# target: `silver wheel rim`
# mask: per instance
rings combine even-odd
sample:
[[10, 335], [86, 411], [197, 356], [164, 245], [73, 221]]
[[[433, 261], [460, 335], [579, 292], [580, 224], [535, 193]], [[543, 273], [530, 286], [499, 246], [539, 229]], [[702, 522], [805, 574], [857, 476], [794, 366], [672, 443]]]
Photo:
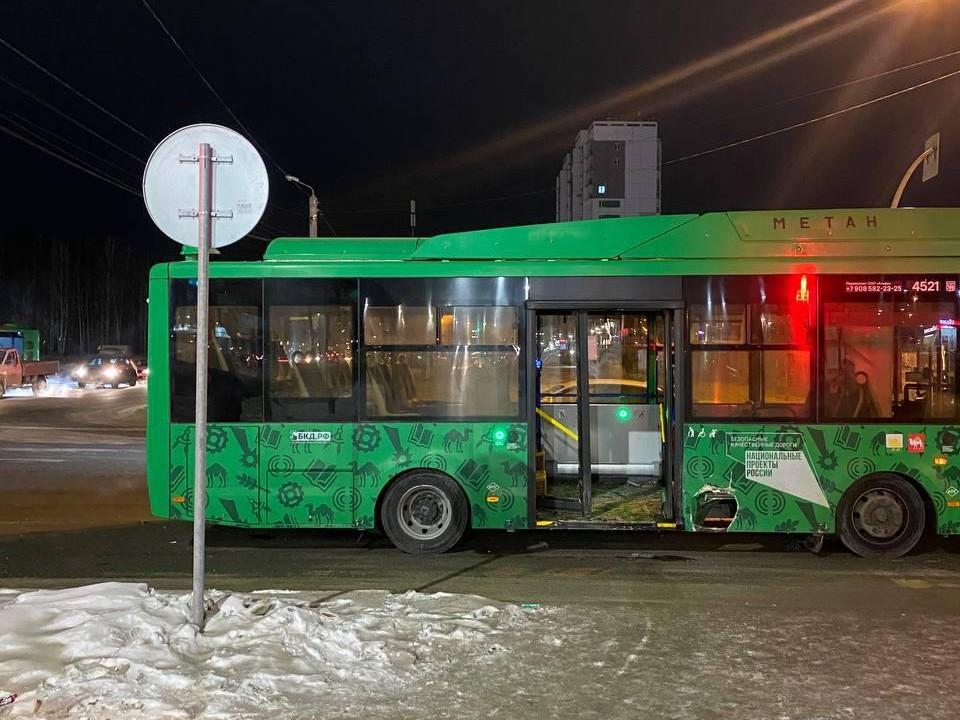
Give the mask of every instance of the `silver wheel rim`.
[[417, 485], [404, 492], [397, 505], [397, 519], [401, 528], [409, 537], [421, 540], [433, 540], [445, 532], [451, 521], [453, 513], [452, 505], [445, 493], [431, 485]]
[[874, 488], [861, 494], [852, 505], [851, 516], [854, 528], [861, 537], [873, 543], [888, 543], [896, 539], [904, 530], [908, 523], [909, 512], [905, 502], [898, 493], [887, 488]]

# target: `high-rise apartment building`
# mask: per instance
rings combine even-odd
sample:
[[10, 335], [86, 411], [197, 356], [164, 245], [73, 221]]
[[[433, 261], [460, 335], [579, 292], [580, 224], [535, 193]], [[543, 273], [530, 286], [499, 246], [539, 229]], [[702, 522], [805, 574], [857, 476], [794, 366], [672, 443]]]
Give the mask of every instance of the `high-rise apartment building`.
[[556, 183], [556, 220], [561, 221], [655, 214], [660, 214], [660, 147], [657, 122], [607, 120], [593, 122], [589, 128], [578, 132], [573, 150], [565, 156]]

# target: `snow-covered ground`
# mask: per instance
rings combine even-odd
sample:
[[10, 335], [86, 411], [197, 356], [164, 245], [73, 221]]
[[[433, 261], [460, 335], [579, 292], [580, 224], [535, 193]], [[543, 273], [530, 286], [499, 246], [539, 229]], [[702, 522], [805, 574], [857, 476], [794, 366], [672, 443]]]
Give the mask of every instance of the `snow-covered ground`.
[[862, 718], [871, 720], [956, 718], [955, 688], [960, 682], [960, 644], [954, 639], [957, 617], [933, 616], [919, 611], [847, 613], [831, 610], [828, 592], [821, 606], [806, 610], [718, 603], [716, 608], [687, 605], [680, 585], [676, 602], [526, 607], [461, 595], [359, 591], [343, 594], [270, 591], [241, 595], [210, 592], [212, 606], [206, 632], [199, 636], [188, 622], [188, 595], [154, 591], [140, 584], [108, 583], [59, 591], [0, 592], [0, 691], [19, 694], [16, 701], [0, 710], [0, 720], [10, 717], [118, 719], [161, 718], [410, 718], [700, 718], [800, 720]]
[[[78, 388], [76, 380], [65, 373], [47, 377], [47, 387], [40, 395], [44, 397], [64, 397], [79, 396], [83, 392]], [[7, 389], [5, 395], [8, 397], [33, 397], [32, 388], [28, 387], [12, 388]]]
[[452, 666], [468, 664], [478, 670], [477, 683], [482, 683], [483, 668], [498, 664], [517, 629], [529, 623], [532, 611], [471, 596], [363, 591], [328, 598], [271, 591], [240, 596], [211, 592], [209, 620], [202, 636], [188, 622], [189, 596], [157, 592], [141, 584], [106, 583], [60, 591], [0, 592], [0, 697], [17, 692], [17, 699], [0, 712], [0, 717], [178, 718], [199, 717], [369, 717], [369, 711], [392, 717], [408, 703], [413, 718], [421, 690], [439, 704], [456, 701], [457, 689], [443, 684], [443, 677]]

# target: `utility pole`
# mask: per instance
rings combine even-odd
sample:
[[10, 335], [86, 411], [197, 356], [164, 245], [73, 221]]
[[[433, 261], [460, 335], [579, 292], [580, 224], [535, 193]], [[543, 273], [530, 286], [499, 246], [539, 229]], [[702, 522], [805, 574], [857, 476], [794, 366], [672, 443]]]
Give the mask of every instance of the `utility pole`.
[[416, 202], [413, 198], [410, 201], [410, 214], [409, 218], [410, 226], [410, 233], [411, 237], [414, 237], [416, 233]]
[[309, 219], [309, 237], [318, 237], [318, 219], [319, 213], [318, 200], [313, 187], [308, 184], [301, 181], [298, 177], [289, 174], [284, 176], [287, 181], [295, 184], [309, 191], [308, 207]]
[[311, 191], [308, 202], [309, 216], [309, 237], [318, 237], [318, 201], [316, 195]]

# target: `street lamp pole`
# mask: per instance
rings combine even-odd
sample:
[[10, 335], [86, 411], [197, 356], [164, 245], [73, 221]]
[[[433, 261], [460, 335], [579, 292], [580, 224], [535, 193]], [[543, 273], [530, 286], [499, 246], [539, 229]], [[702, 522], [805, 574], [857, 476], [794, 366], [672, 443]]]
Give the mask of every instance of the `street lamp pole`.
[[308, 201], [309, 223], [309, 237], [318, 237], [318, 217], [319, 213], [318, 200], [313, 187], [308, 184], [301, 181], [298, 177], [289, 174], [284, 177], [288, 181], [306, 189], [310, 193]]
[[909, 167], [903, 176], [891, 203], [891, 208], [898, 208], [903, 194], [910, 179], [914, 173], [927, 157], [931, 156], [936, 150], [933, 146], [924, 150], [913, 162]]
[[937, 176], [939, 172], [940, 133], [939, 132], [927, 139], [924, 151], [916, 157], [903, 176], [891, 202], [891, 208], [898, 208], [903, 194], [910, 179], [918, 168], [923, 164], [923, 173], [922, 180], [925, 182]]

